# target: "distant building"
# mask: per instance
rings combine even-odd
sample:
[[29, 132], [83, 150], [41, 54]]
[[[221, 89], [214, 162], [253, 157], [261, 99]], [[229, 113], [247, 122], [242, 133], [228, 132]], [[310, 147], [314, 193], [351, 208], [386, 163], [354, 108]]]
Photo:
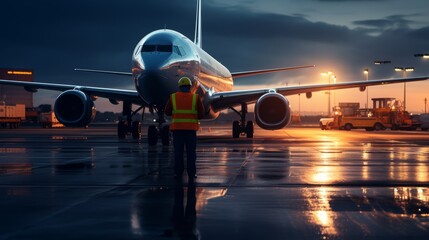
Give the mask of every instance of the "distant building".
[[[33, 108], [33, 94], [27, 91], [22, 87], [0, 85], [0, 104], [4, 102], [8, 105], [25, 104], [26, 108]], [[0, 79], [12, 80], [32, 82], [34, 78], [33, 70], [23, 69], [12, 69], [0, 68]]]

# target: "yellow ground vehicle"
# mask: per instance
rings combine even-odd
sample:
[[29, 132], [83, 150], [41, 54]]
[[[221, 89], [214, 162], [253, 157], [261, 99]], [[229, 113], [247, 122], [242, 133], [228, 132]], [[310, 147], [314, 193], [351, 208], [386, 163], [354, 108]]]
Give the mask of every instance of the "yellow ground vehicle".
[[381, 130], [388, 128], [393, 130], [402, 129], [410, 129], [408, 130], [416, 129], [417, 126], [413, 125], [411, 117], [409, 113], [403, 110], [402, 103], [394, 98], [373, 98], [373, 109], [365, 109], [356, 113], [356, 116], [342, 116], [340, 109], [334, 109], [336, 114], [333, 118], [324, 118], [320, 119], [320, 125], [321, 129], [332, 129], [330, 128], [349, 130], [359, 128], [366, 129], [366, 131]]
[[41, 113], [39, 115], [39, 122], [42, 126], [44, 128], [49, 128], [64, 127], [64, 125], [60, 123], [56, 117], [54, 112], [50, 111], [51, 112]]

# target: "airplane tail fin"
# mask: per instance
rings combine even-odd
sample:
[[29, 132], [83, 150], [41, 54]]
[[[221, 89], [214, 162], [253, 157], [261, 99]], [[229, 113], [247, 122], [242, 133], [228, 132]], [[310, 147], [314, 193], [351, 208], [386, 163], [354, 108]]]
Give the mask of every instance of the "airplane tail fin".
[[194, 43], [201, 48], [202, 48], [201, 33], [202, 29], [201, 28], [201, 0], [197, 0], [196, 18], [195, 32]]

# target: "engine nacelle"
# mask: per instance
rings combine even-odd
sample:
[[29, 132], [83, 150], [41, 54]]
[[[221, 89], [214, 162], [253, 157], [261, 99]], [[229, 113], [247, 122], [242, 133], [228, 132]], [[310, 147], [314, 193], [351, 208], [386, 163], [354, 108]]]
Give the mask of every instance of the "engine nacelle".
[[78, 90], [67, 90], [59, 95], [55, 101], [54, 110], [57, 120], [66, 126], [71, 127], [85, 127], [95, 118], [96, 110], [93, 102], [89, 96], [83, 92]]
[[255, 113], [255, 120], [258, 126], [264, 129], [273, 130], [280, 129], [284, 127], [290, 123], [291, 119], [291, 110], [289, 105], [289, 101], [282, 95], [277, 93], [267, 93], [260, 97], [256, 102], [254, 111]]
[[360, 86], [359, 88], [360, 92], [364, 92], [366, 90], [366, 86]]

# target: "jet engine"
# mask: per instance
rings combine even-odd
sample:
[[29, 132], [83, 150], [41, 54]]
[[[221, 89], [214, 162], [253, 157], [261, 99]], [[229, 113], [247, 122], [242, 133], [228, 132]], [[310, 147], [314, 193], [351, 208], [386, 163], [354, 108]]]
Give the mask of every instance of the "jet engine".
[[254, 114], [255, 112], [255, 120], [258, 126], [264, 129], [271, 130], [281, 129], [290, 123], [291, 117], [291, 110], [289, 105], [289, 101], [282, 95], [274, 92], [269, 93], [265, 94], [258, 99], [255, 105]]
[[78, 90], [67, 90], [59, 95], [55, 101], [54, 110], [56, 116], [59, 122], [69, 127], [85, 127], [95, 118], [96, 110], [93, 102], [89, 96], [83, 92]]

